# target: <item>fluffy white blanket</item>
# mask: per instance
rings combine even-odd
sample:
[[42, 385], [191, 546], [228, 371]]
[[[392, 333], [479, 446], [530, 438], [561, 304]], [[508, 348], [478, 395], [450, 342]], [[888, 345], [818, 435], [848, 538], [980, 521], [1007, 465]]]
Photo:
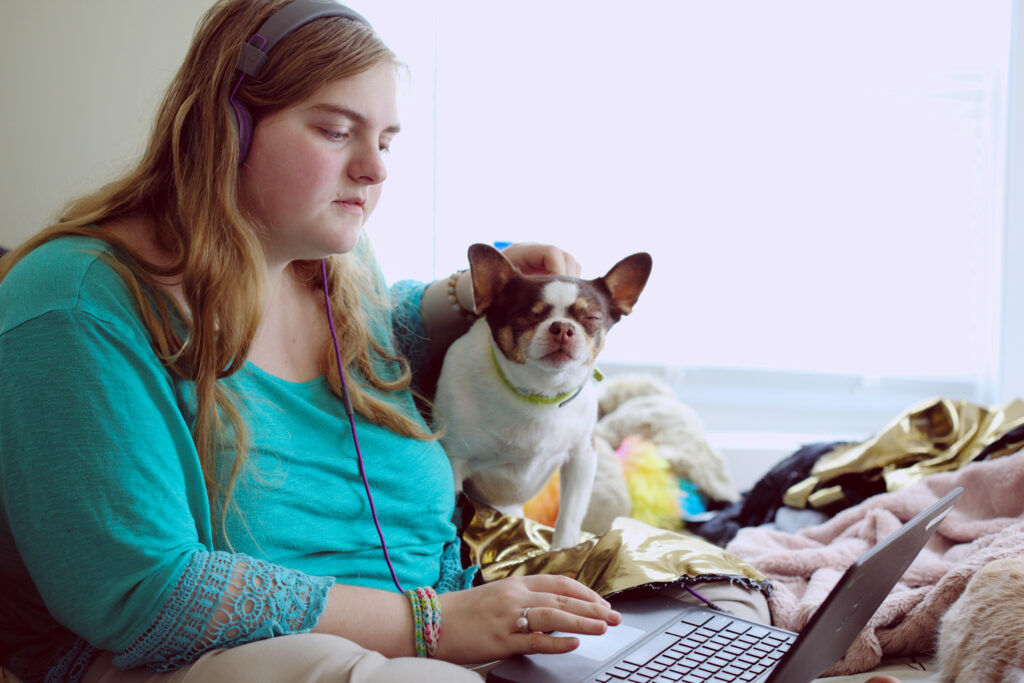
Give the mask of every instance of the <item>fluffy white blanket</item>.
[[746, 560], [772, 580], [776, 589], [769, 598], [774, 624], [798, 632], [852, 561], [957, 485], [965, 489], [956, 506], [841, 660], [827, 675], [851, 674], [871, 670], [885, 657], [925, 655], [934, 650], [942, 613], [957, 599], [976, 570], [993, 560], [1024, 554], [1024, 451], [989, 461], [971, 463], [957, 471], [935, 474], [904, 490], [878, 495], [842, 512], [822, 524], [790, 534], [759, 527], [743, 528], [726, 549]]

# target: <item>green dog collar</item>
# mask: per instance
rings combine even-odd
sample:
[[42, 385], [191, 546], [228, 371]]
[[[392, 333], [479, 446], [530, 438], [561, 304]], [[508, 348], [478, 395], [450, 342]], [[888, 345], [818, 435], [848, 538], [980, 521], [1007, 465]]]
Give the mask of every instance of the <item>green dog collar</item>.
[[[513, 393], [524, 401], [537, 405], [554, 405], [563, 406], [577, 397], [583, 390], [585, 383], [573, 392], [566, 392], [550, 397], [532, 393], [524, 393], [520, 391], [511, 383], [502, 370], [499, 363], [493, 346], [489, 345], [492, 362], [497, 373], [503, 384]], [[595, 381], [602, 381], [604, 376], [596, 367], [592, 376]]]

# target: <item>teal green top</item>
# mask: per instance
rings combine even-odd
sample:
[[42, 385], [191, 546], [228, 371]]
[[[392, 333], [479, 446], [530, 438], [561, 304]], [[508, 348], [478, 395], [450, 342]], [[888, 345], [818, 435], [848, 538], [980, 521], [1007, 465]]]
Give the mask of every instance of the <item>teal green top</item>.
[[[211, 528], [207, 493], [189, 427], [194, 417], [193, 385], [171, 375], [156, 356], [134, 302], [118, 275], [96, 253], [112, 250], [100, 240], [62, 237], [31, 252], [0, 284], [0, 568], [0, 660], [26, 680], [75, 679], [98, 649], [114, 651], [118, 666], [173, 670], [207, 650], [312, 628], [325, 606], [327, 589], [336, 581], [395, 591], [365, 496], [344, 406], [322, 378], [303, 383], [286, 382], [250, 364], [224, 382], [235, 394], [251, 433], [250, 465], [239, 479], [227, 527], [230, 544]], [[444, 591], [466, 587], [472, 578], [460, 565], [451, 469], [439, 443], [402, 437], [357, 417], [357, 434], [379, 519], [397, 575], [405, 588], [429, 585]], [[395, 349], [394, 329], [403, 353], [423, 358], [425, 345], [418, 306], [425, 285], [405, 282], [392, 288], [394, 308], [375, 315], [374, 335], [386, 348]], [[210, 637], [208, 620], [218, 606], [232, 614], [232, 622]], [[409, 391], [387, 396], [398, 408], [419, 419]], [[224, 452], [217, 476], [227, 471], [233, 452]]]

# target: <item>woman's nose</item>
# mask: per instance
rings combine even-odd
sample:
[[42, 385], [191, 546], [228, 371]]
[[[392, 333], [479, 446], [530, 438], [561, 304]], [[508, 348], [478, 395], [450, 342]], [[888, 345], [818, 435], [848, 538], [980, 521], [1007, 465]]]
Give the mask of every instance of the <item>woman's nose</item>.
[[358, 151], [349, 166], [349, 174], [355, 180], [369, 184], [380, 184], [388, 177], [383, 153], [376, 144], [367, 144]]

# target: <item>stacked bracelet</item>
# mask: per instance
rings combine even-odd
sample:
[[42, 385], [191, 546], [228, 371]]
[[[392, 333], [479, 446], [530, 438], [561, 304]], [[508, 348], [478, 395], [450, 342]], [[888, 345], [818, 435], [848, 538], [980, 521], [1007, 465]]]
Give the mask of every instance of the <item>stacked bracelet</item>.
[[463, 317], [470, 318], [474, 318], [478, 317], [475, 312], [464, 307], [458, 298], [456, 290], [457, 281], [461, 273], [466, 272], [464, 271], [457, 271], [450, 276], [447, 281], [447, 298], [449, 303], [453, 310]]
[[440, 604], [435, 590], [428, 586], [403, 591], [410, 601], [413, 613], [414, 623], [414, 643], [417, 657], [433, 657], [438, 645], [441, 631], [441, 615]]

